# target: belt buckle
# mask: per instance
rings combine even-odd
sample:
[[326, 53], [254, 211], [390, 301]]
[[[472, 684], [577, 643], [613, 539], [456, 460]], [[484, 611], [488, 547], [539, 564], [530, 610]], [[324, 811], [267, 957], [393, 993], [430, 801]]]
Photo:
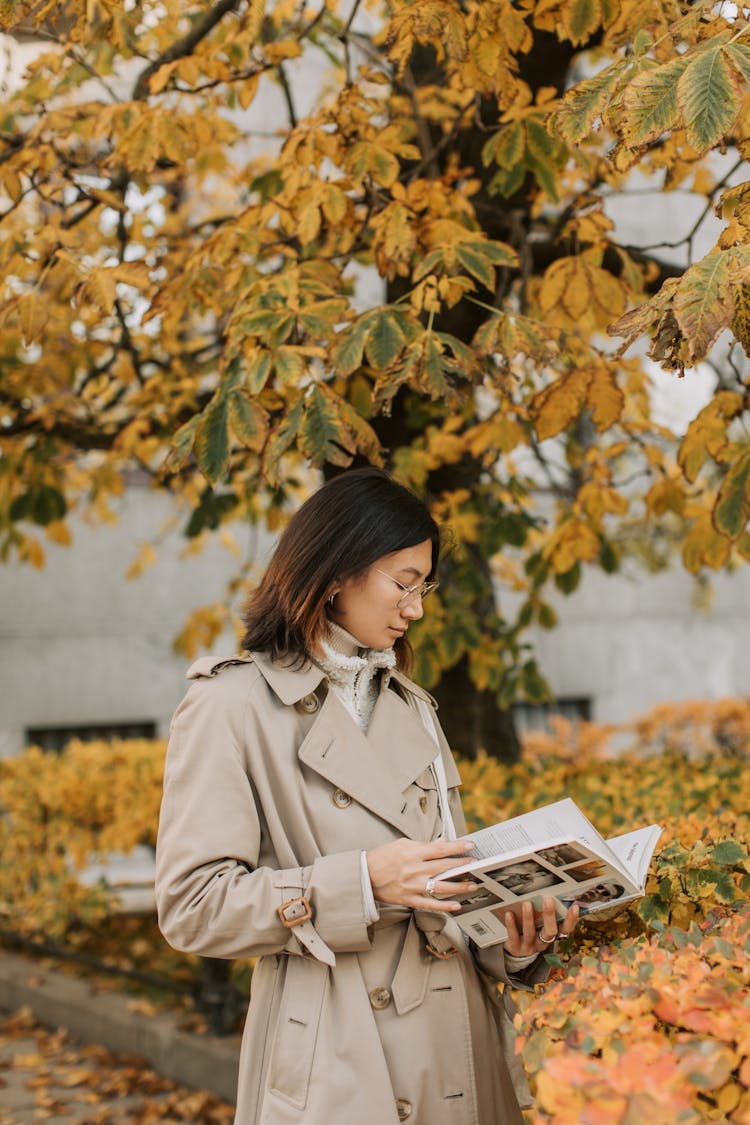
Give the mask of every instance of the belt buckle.
[[441, 960], [447, 960], [453, 958], [458, 952], [457, 947], [451, 946], [443, 951], [437, 949], [427, 940], [426, 945], [427, 950], [434, 958]]
[[290, 900], [278, 907], [277, 912], [285, 928], [291, 929], [303, 923], [311, 920], [312, 916], [312, 910], [311, 905], [307, 899], [302, 896]]

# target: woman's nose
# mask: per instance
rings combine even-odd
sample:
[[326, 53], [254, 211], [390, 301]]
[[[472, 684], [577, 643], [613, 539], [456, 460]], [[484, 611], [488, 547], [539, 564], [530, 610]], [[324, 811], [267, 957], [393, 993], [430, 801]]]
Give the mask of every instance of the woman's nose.
[[424, 611], [421, 597], [417, 596], [401, 608], [401, 615], [411, 620], [419, 620], [423, 615]]

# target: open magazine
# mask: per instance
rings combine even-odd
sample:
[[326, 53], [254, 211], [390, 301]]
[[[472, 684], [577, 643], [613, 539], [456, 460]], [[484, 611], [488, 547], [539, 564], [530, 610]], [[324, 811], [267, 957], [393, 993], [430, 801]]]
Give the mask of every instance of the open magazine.
[[578, 904], [582, 915], [611, 909], [643, 895], [649, 864], [662, 829], [655, 824], [605, 840], [571, 799], [567, 798], [466, 836], [474, 843], [473, 858], [443, 874], [442, 880], [469, 876], [476, 881], [476, 890], [458, 898], [463, 909], [453, 915], [467, 935], [481, 948], [504, 941], [508, 934], [502, 918], [511, 910], [520, 921], [522, 903], [529, 900], [541, 911], [543, 897], [555, 898], [560, 920], [574, 902]]

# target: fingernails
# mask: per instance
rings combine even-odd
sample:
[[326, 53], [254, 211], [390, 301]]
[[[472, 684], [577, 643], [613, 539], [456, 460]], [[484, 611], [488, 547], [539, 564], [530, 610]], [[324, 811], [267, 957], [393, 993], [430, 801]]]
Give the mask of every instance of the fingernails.
[[554, 900], [551, 898], [544, 898], [544, 909], [554, 909]]

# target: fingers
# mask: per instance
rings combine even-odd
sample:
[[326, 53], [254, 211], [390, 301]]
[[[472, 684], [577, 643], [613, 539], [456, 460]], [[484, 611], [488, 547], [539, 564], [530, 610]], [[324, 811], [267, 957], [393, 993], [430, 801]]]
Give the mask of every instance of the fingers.
[[[422, 860], [443, 860], [447, 857], [452, 857], [452, 866], [457, 866], [463, 861], [470, 860], [473, 849], [471, 842], [463, 840], [439, 840], [417, 845], [421, 851]], [[450, 866], [446, 866], [442, 870], [448, 870]]]
[[[477, 890], [477, 884], [473, 881], [461, 881], [452, 879], [446, 880], [442, 880], [433, 874], [432, 877], [432, 894], [444, 900], [448, 897], [453, 896], [459, 896], [464, 897]], [[455, 903], [455, 907], [460, 907], [461, 903]]]
[[565, 938], [570, 937], [575, 929], [580, 917], [580, 907], [574, 904], [567, 912], [563, 920], [560, 924], [558, 930], [559, 936]]
[[506, 948], [509, 953], [515, 956], [525, 956], [552, 950], [560, 937], [569, 937], [577, 924], [579, 913], [578, 907], [573, 907], [568, 911], [562, 924], [558, 927], [554, 899], [548, 898], [544, 900], [541, 913], [534, 910], [532, 901], [526, 901], [522, 904], [520, 925], [513, 912], [507, 911], [503, 919], [508, 933]]
[[543, 904], [541, 924], [540, 932], [547, 938], [558, 935], [558, 924], [555, 906], [555, 900], [551, 898], [545, 898]]

